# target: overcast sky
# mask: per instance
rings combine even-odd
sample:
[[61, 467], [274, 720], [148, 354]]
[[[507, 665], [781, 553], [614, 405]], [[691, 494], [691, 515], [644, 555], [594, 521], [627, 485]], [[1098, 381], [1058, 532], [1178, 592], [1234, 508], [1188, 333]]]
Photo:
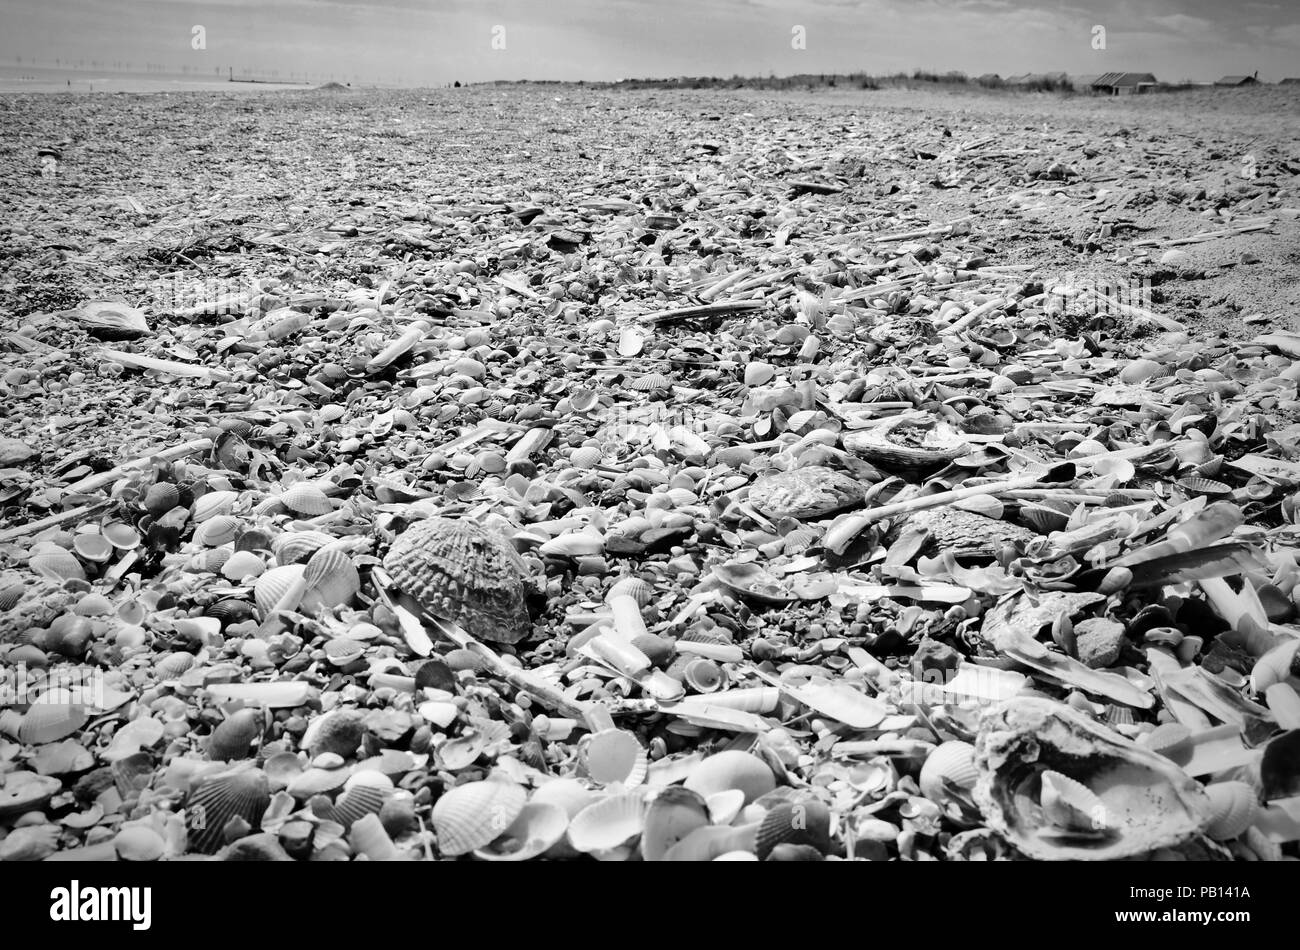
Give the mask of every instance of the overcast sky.
[[[978, 73], [1152, 71], [1162, 80], [1204, 79], [1259, 70], [1261, 80], [1300, 74], [1300, 3], [1224, 0], [687, 0], [1, 0], [0, 59], [42, 62], [154, 63], [211, 74], [228, 66], [263, 74], [273, 71], [410, 84], [516, 79], [602, 80], [644, 76], [749, 75], [866, 71], [875, 74], [920, 68]], [[205, 27], [206, 50], [192, 50], [192, 27]], [[1105, 27], [1106, 50], [1092, 49], [1094, 25]], [[805, 28], [806, 49], [791, 48], [795, 26]], [[505, 49], [492, 49], [493, 37], [504, 38]]]

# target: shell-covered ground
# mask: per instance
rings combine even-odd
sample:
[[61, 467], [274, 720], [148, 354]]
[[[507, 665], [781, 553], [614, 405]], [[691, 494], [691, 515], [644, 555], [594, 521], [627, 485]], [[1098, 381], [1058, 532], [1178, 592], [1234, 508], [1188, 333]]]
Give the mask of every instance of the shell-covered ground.
[[[179, 859], [872, 859], [1295, 857], [1300, 825], [1296, 522], [1300, 253], [1300, 119], [1288, 89], [1209, 91], [1118, 100], [1006, 94], [655, 92], [541, 86], [428, 91], [6, 97], [0, 151], [0, 393], [0, 858]], [[425, 534], [430, 517], [462, 523]]]

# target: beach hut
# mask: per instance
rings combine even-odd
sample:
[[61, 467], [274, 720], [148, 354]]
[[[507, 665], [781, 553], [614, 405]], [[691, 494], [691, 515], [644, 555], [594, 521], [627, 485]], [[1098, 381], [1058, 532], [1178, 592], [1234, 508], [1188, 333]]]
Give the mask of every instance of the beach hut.
[[1300, 85], [1300, 77], [1289, 77], [1281, 80], [1279, 85]]
[[1152, 73], [1132, 72], [1109, 72], [1102, 75], [1092, 82], [1091, 89], [1097, 92], [1113, 95], [1136, 94], [1156, 85], [1156, 79]]
[[1224, 87], [1241, 87], [1254, 85], [1258, 85], [1257, 72], [1253, 75], [1226, 76], [1217, 81], [1214, 85]]

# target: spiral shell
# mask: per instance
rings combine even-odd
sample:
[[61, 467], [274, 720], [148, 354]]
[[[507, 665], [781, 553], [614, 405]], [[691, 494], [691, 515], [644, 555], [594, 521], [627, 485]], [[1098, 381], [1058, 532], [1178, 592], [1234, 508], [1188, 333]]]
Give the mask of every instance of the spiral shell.
[[191, 509], [191, 520], [197, 524], [206, 522], [217, 516], [229, 514], [233, 509], [239, 497], [238, 492], [226, 490], [219, 490], [206, 493], [195, 500]]
[[198, 525], [194, 532], [194, 540], [198, 543], [207, 547], [215, 548], [234, 542], [242, 523], [238, 518], [228, 515], [217, 515]]
[[918, 778], [919, 787], [926, 798], [940, 804], [947, 800], [947, 787], [952, 786], [967, 792], [973, 788], [978, 774], [975, 764], [975, 747], [968, 742], [953, 740], [941, 743], [928, 755]]
[[298, 483], [286, 489], [279, 499], [283, 505], [294, 513], [308, 516], [316, 516], [329, 513], [334, 509], [330, 500], [320, 488], [308, 483]]
[[271, 549], [280, 565], [284, 565], [305, 562], [319, 549], [336, 540], [326, 533], [312, 531], [285, 532], [271, 541]]
[[228, 823], [237, 819], [255, 829], [259, 827], [270, 800], [269, 785], [266, 775], [258, 769], [246, 766], [204, 776], [192, 789], [186, 801], [186, 822], [191, 850], [207, 854], [216, 853], [224, 843], [224, 832]]
[[1206, 786], [1206, 792], [1212, 804], [1213, 810], [1205, 829], [1207, 835], [1217, 841], [1226, 841], [1240, 836], [1254, 823], [1260, 812], [1260, 804], [1255, 790], [1250, 784], [1239, 781], [1227, 781]]
[[248, 758], [251, 752], [251, 745], [262, 732], [262, 716], [255, 709], [243, 709], [234, 713], [215, 727], [208, 741], [208, 758], [214, 761], [227, 761]]
[[269, 569], [259, 577], [254, 587], [254, 595], [257, 606], [263, 617], [267, 616], [290, 588], [295, 583], [304, 576], [305, 568], [297, 563]]
[[507, 644], [517, 642], [529, 632], [530, 620], [525, 601], [526, 566], [518, 554], [503, 538], [469, 522], [435, 518], [413, 524], [397, 538], [384, 560], [384, 567], [399, 589], [414, 597], [432, 615], [453, 619], [473, 637]]
[[432, 819], [440, 852], [448, 857], [465, 854], [488, 845], [508, 829], [524, 808], [527, 796], [523, 787], [510, 780], [498, 777], [491, 777], [486, 780], [459, 785], [444, 793], [433, 806]]

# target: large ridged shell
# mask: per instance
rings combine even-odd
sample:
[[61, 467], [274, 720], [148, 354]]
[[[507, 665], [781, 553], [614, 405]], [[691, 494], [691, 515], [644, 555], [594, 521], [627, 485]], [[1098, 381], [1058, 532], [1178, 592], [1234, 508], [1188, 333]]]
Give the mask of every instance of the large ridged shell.
[[525, 805], [527, 796], [523, 787], [510, 780], [494, 777], [486, 780], [459, 785], [444, 793], [433, 806], [432, 815], [439, 851], [446, 856], [457, 856], [482, 848], [501, 836], [517, 818]]
[[304, 575], [305, 567], [296, 563], [273, 568], [260, 576], [255, 584], [254, 593], [257, 606], [263, 617], [267, 616], [293, 584]]
[[8, 611], [14, 608], [22, 599], [25, 589], [21, 583], [16, 583], [7, 585], [0, 589], [0, 611]]
[[204, 523], [219, 515], [227, 515], [232, 511], [239, 496], [237, 492], [226, 490], [218, 490], [209, 492], [199, 497], [194, 501], [191, 511], [191, 519], [197, 524]]
[[757, 833], [755, 852], [760, 860], [766, 860], [776, 846], [786, 844], [811, 846], [824, 856], [831, 849], [831, 815], [829, 809], [820, 801], [808, 800], [782, 803], [775, 806], [764, 815]]
[[272, 540], [271, 546], [278, 562], [283, 565], [305, 562], [319, 549], [333, 542], [334, 538], [325, 533], [312, 531], [289, 532], [279, 535]]
[[[989, 827], [1031, 858], [1046, 860], [1111, 860], [1175, 846], [1197, 834], [1212, 815], [1212, 804], [1200, 786], [1168, 759], [1130, 741], [1066, 705], [1046, 699], [1020, 697], [996, 706], [984, 714], [976, 742], [976, 763], [979, 773], [973, 795]], [[1051, 771], [1084, 785], [1101, 803], [1104, 828], [1077, 830], [1062, 827], [1043, 807], [1044, 773]], [[1060, 788], [1063, 782], [1049, 777], [1046, 784]]]
[[846, 432], [840, 437], [845, 449], [883, 467], [904, 468], [926, 468], [945, 464], [967, 453], [971, 447], [953, 427], [924, 413], [909, 413], [896, 417], [886, 424], [868, 429]]
[[208, 758], [214, 761], [228, 761], [248, 758], [251, 753], [251, 747], [262, 731], [262, 715], [255, 709], [242, 709], [234, 713], [217, 725], [209, 738], [208, 747]]
[[228, 822], [237, 817], [257, 829], [270, 801], [269, 785], [265, 774], [256, 768], [242, 767], [205, 776], [190, 793], [186, 802], [186, 822], [191, 850], [212, 855], [224, 845], [224, 830]]
[[287, 489], [278, 499], [290, 510], [295, 513], [310, 516], [315, 516], [329, 513], [334, 509], [330, 500], [320, 488], [307, 483], [298, 483]]
[[1205, 828], [1206, 835], [1216, 840], [1225, 841], [1238, 837], [1254, 823], [1260, 812], [1260, 806], [1256, 791], [1249, 783], [1238, 781], [1229, 781], [1209, 785], [1205, 791], [1212, 803], [1213, 811], [1210, 819]]
[[233, 542], [238, 534], [242, 523], [238, 518], [228, 515], [218, 515], [203, 522], [196, 527], [194, 533], [194, 540], [198, 543], [208, 547], [220, 547]]
[[524, 861], [545, 853], [564, 838], [569, 822], [569, 816], [560, 805], [529, 802], [505, 831], [486, 846], [475, 850], [474, 855], [482, 860], [497, 861]]
[[235, 623], [239, 623], [252, 618], [254, 612], [253, 605], [241, 600], [231, 599], [221, 600], [207, 607], [204, 611], [204, 615], [218, 619], [224, 626]]
[[47, 700], [43, 697], [30, 706], [22, 717], [17, 729], [18, 737], [24, 744], [40, 744], [59, 741], [79, 731], [89, 719], [83, 706]]
[[379, 814], [385, 803], [393, 794], [392, 789], [370, 784], [361, 784], [348, 789], [341, 794], [334, 804], [329, 817], [347, 830], [356, 822], [368, 814]]
[[680, 786], [667, 786], [653, 799], [646, 810], [640, 848], [644, 861], [661, 861], [670, 849], [692, 831], [710, 823], [710, 814], [708, 804], [702, 796], [695, 792]]
[[154, 669], [160, 679], [174, 679], [180, 676], [195, 665], [196, 659], [192, 654], [181, 652], [171, 652], [163, 655], [155, 661]]
[[527, 569], [517, 552], [502, 538], [469, 522], [437, 518], [412, 524], [396, 539], [383, 564], [397, 586], [415, 599], [433, 615], [453, 619], [473, 637], [503, 643], [514, 643], [529, 633], [530, 621], [525, 600]]
[[942, 804], [949, 798], [947, 790], [950, 786], [968, 792], [974, 787], [978, 773], [975, 764], [975, 747], [967, 742], [955, 740], [942, 743], [928, 754], [917, 781], [924, 796], [932, 801]]
[[28, 563], [33, 570], [59, 583], [70, 580], [85, 580], [86, 574], [81, 562], [71, 553], [62, 549], [51, 549], [32, 554]]
[[855, 479], [841, 472], [820, 466], [807, 466], [768, 476], [755, 483], [749, 492], [748, 501], [761, 513], [771, 518], [792, 517], [798, 519], [814, 519], [859, 504], [865, 496], [865, 490]]
[[157, 517], [177, 507], [180, 495], [178, 487], [172, 483], [160, 482], [151, 485], [145, 493], [142, 503], [142, 507], [153, 516]]
[[304, 577], [309, 590], [303, 601], [307, 603], [318, 603], [327, 609], [349, 604], [360, 590], [360, 578], [357, 569], [345, 551], [335, 547], [325, 547], [315, 552], [306, 563]]

